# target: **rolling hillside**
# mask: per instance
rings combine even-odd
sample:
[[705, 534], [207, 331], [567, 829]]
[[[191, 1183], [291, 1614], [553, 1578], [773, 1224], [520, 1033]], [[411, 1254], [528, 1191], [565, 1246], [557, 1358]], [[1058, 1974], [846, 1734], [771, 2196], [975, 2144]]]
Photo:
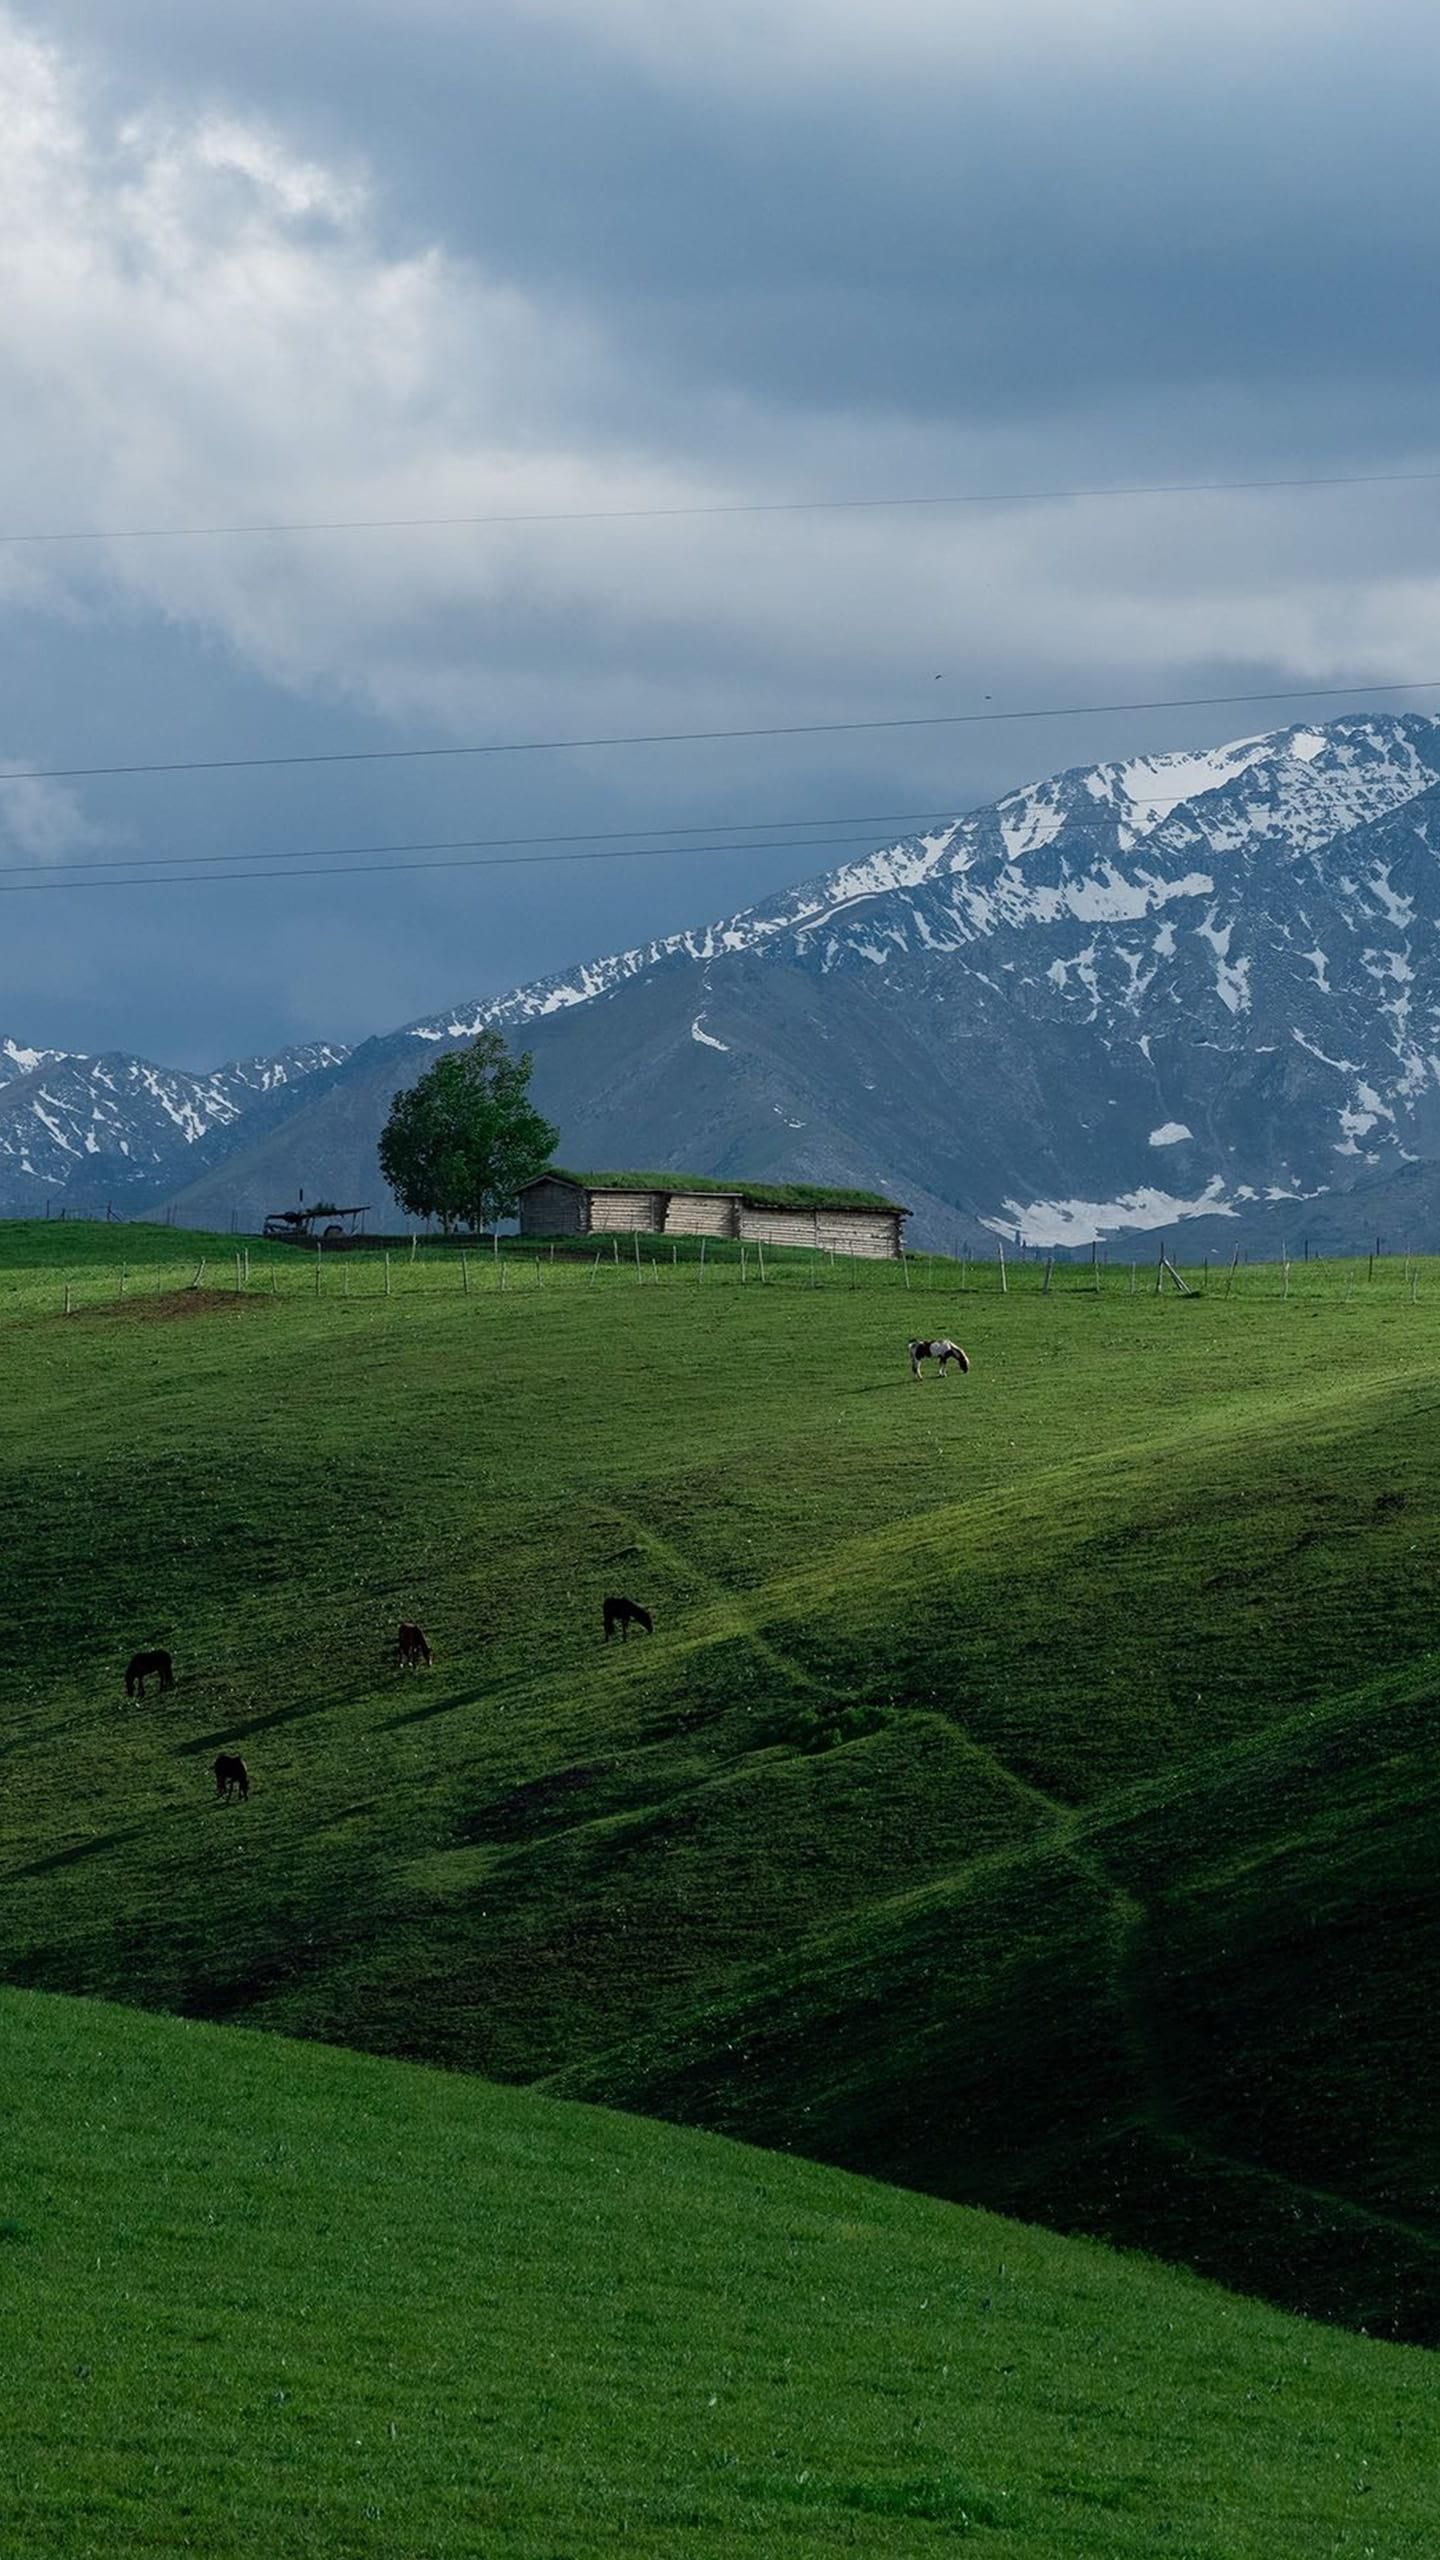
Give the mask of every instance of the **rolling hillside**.
[[0, 2486], [0, 2542], [9, 2560], [92, 2560], [194, 2550], [213, 2560], [353, 2560], [588, 2559], [603, 2552], [920, 2554], [968, 2540], [1009, 2560], [1124, 2560], [1166, 2549], [1192, 2560], [1308, 2560], [1332, 2550], [1418, 2560], [1432, 2548], [1435, 2477], [1429, 2360], [1418, 2353], [1317, 2330], [1144, 2263], [792, 2161], [458, 2078], [73, 2002], [0, 1994], [8, 2076], [3, 2251], [6, 2311], [25, 2347]]
[[[1440, 2336], [1434, 2019], [1440, 2008], [1434, 1749], [1440, 1274], [1255, 1271], [1186, 1301], [1025, 1271], [867, 1266], [836, 1274], [800, 1256], [743, 1287], [737, 1265], [403, 1262], [325, 1268], [256, 1252], [249, 1291], [151, 1295], [144, 1281], [188, 1276], [161, 1232], [118, 1303], [114, 1231], [9, 1232], [0, 1319], [17, 1397], [5, 1443], [7, 1739], [0, 1975], [601, 2095], [1172, 2255], [1278, 2301], [1404, 2337]], [[906, 1334], [949, 1328], [973, 1353], [969, 1380], [911, 1384]], [[133, 1645], [173, 1645], [178, 1689], [126, 1707], [118, 1675]], [[597, 1609], [610, 1588], [654, 1605], [656, 1637], [604, 1648]], [[219, 1747], [245, 1751], [255, 1788], [243, 1811], [214, 1805], [208, 1764]], [[413, 1613], [437, 1647], [433, 1674], [397, 1674], [386, 1640]]]

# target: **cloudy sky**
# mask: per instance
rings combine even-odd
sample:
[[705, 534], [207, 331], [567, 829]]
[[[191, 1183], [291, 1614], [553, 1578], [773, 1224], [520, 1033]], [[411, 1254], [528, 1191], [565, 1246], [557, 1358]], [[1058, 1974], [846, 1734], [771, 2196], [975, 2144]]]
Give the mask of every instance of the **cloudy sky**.
[[[788, 500], [1118, 488], [1168, 482], [1439, 472], [1437, 29], [1416, 0], [925, 0], [206, 0], [0, 0], [0, 455], [6, 536], [425, 517], [588, 518], [397, 530], [0, 544], [0, 764], [12, 771], [816, 723], [1440, 677], [1440, 483], [800, 513], [714, 513]], [[197, 1064], [323, 1032], [347, 1038], [723, 911], [901, 829], [892, 816], [955, 811], [1040, 773], [1098, 756], [1211, 741], [1301, 715], [1294, 704], [524, 755], [0, 785], [0, 1032]], [[647, 860], [344, 872], [292, 852], [685, 829], [698, 849], [752, 821], [757, 850]], [[309, 875], [117, 887], [128, 858], [230, 855]], [[778, 822], [810, 818], [807, 843], [773, 844]]]

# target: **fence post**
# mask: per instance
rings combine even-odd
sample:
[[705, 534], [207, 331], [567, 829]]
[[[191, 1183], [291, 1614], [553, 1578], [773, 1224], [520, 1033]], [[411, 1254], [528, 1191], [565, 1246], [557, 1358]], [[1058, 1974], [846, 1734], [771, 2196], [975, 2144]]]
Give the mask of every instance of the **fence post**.
[[706, 1251], [706, 1237], [702, 1234], [700, 1244], [697, 1285], [703, 1284], [705, 1273]]
[[1130, 1281], [1129, 1294], [1132, 1296], [1136, 1294], [1137, 1286], [1137, 1263], [1132, 1259], [1130, 1266]]
[[593, 1286], [598, 1274], [602, 1259], [601, 1251], [597, 1251], [587, 1285]]
[[1227, 1277], [1225, 1292], [1227, 1299], [1231, 1294], [1239, 1258], [1240, 1249], [1237, 1245], [1233, 1254]]
[[767, 1285], [767, 1277], [763, 1249], [763, 1242], [757, 1239], [757, 1250], [760, 1278], [762, 1285]]
[[639, 1230], [633, 1231], [632, 1239], [633, 1243], [637, 1282], [642, 1279]]
[[1042, 1287], [1042, 1295], [1048, 1295], [1050, 1291], [1053, 1267], [1053, 1255], [1047, 1254], [1044, 1270], [1044, 1277]]
[[384, 1265], [384, 1294], [387, 1299], [391, 1296], [391, 1254], [387, 1249], [383, 1255]]
[[314, 1269], [314, 1289], [317, 1299], [321, 1292], [321, 1267], [322, 1247], [317, 1238]]
[[418, 1231], [412, 1228], [410, 1260], [413, 1264], [416, 1259], [418, 1248]]
[[905, 1248], [901, 1244], [900, 1255], [905, 1289], [908, 1293], [911, 1287], [909, 1261]]
[[997, 1247], [999, 1266], [1000, 1290], [1001, 1294], [1008, 1294], [1008, 1286], [1003, 1239], [997, 1239]]
[[242, 1289], [242, 1263], [241, 1256], [238, 1251], [235, 1255], [235, 1268], [236, 1278], [235, 1282], [236, 1294], [240, 1294]]
[[1095, 1294], [1100, 1294], [1102, 1288], [1098, 1250], [1098, 1238], [1092, 1241], [1092, 1267], [1093, 1285]]
[[64, 1315], [69, 1316], [72, 1311], [71, 1284], [67, 1281], [64, 1288]]
[[462, 1251], [460, 1255], [460, 1260], [462, 1283], [462, 1293], [468, 1297], [470, 1290], [467, 1255]]
[[742, 1238], [740, 1257], [740, 1278], [742, 1286], [746, 1284], [747, 1278], [747, 1244]]
[[122, 1266], [119, 1293], [122, 1298], [126, 1295], [128, 1278], [128, 1266]]

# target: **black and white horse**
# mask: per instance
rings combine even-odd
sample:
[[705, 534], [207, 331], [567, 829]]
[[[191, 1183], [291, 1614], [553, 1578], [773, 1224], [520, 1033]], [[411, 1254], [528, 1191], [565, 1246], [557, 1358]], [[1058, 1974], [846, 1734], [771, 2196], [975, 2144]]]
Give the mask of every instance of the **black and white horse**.
[[922, 1374], [921, 1362], [930, 1358], [937, 1362], [941, 1376], [948, 1374], [948, 1363], [955, 1360], [962, 1374], [969, 1372], [970, 1362], [965, 1351], [949, 1337], [930, 1340], [911, 1340], [908, 1346], [912, 1376], [918, 1380]]

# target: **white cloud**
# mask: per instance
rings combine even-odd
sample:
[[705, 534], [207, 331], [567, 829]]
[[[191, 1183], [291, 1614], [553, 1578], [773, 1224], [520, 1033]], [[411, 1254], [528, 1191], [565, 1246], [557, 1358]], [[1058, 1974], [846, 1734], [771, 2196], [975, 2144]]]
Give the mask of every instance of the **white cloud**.
[[[24, 33], [0, 0], [0, 82], [10, 114], [0, 193], [8, 288], [0, 301], [0, 471], [25, 524], [43, 529], [660, 509], [815, 491], [1010, 486], [1054, 480], [1062, 416], [1044, 437], [886, 416], [798, 415], [786, 403], [654, 396], [591, 312], [434, 243], [389, 247], [371, 173], [299, 149], [235, 106], [109, 123], [80, 62]], [[0, 553], [0, 596], [86, 621], [147, 610], [219, 642], [242, 664], [287, 687], [462, 736], [724, 726], [784, 716], [837, 719], [1059, 697], [1103, 699], [1108, 690], [1172, 690], [1171, 671], [1210, 661], [1291, 669], [1297, 682], [1429, 675], [1440, 660], [1440, 584], [1417, 563], [1410, 516], [1379, 492], [1351, 494], [1335, 539], [1316, 545], [1314, 504], [1257, 498], [824, 516], [768, 516], [236, 541], [127, 543]], [[868, 43], [874, 16], [834, 0], [680, 13], [632, 0], [600, 22], [617, 44], [740, 43]], [[900, 30], [951, 47], [970, 14], [900, 0]], [[1034, 769], [1065, 760], [1073, 730], [1034, 738]], [[1134, 28], [1139, 0], [1115, 0], [1105, 25]], [[559, 21], [570, 0], [509, 0]]]
[[74, 794], [67, 786], [27, 774], [21, 762], [0, 760], [0, 776], [21, 776], [4, 781], [0, 789], [0, 846], [44, 863], [110, 840], [106, 832], [90, 823]]
[[[1089, 74], [1161, 61], [1175, 69], [1191, 55], [1213, 75], [1219, 58], [1279, 53], [1302, 37], [1313, 46], [1330, 30], [1346, 33], [1355, 22], [1346, 0], [1270, 0], [1262, 11], [1249, 0], [1065, 0], [967, 0], [895, 0], [879, 11], [867, 0], [686, 0], [682, 8], [672, 0], [491, 0], [510, 17], [574, 30], [588, 42], [624, 52], [688, 88], [721, 76], [734, 85], [763, 90], [786, 78], [815, 82], [867, 73], [899, 84], [942, 70], [972, 77], [1000, 65], [1053, 73], [1058, 62], [1073, 57]], [[472, 0], [420, 0], [426, 15], [443, 21], [466, 17]]]

